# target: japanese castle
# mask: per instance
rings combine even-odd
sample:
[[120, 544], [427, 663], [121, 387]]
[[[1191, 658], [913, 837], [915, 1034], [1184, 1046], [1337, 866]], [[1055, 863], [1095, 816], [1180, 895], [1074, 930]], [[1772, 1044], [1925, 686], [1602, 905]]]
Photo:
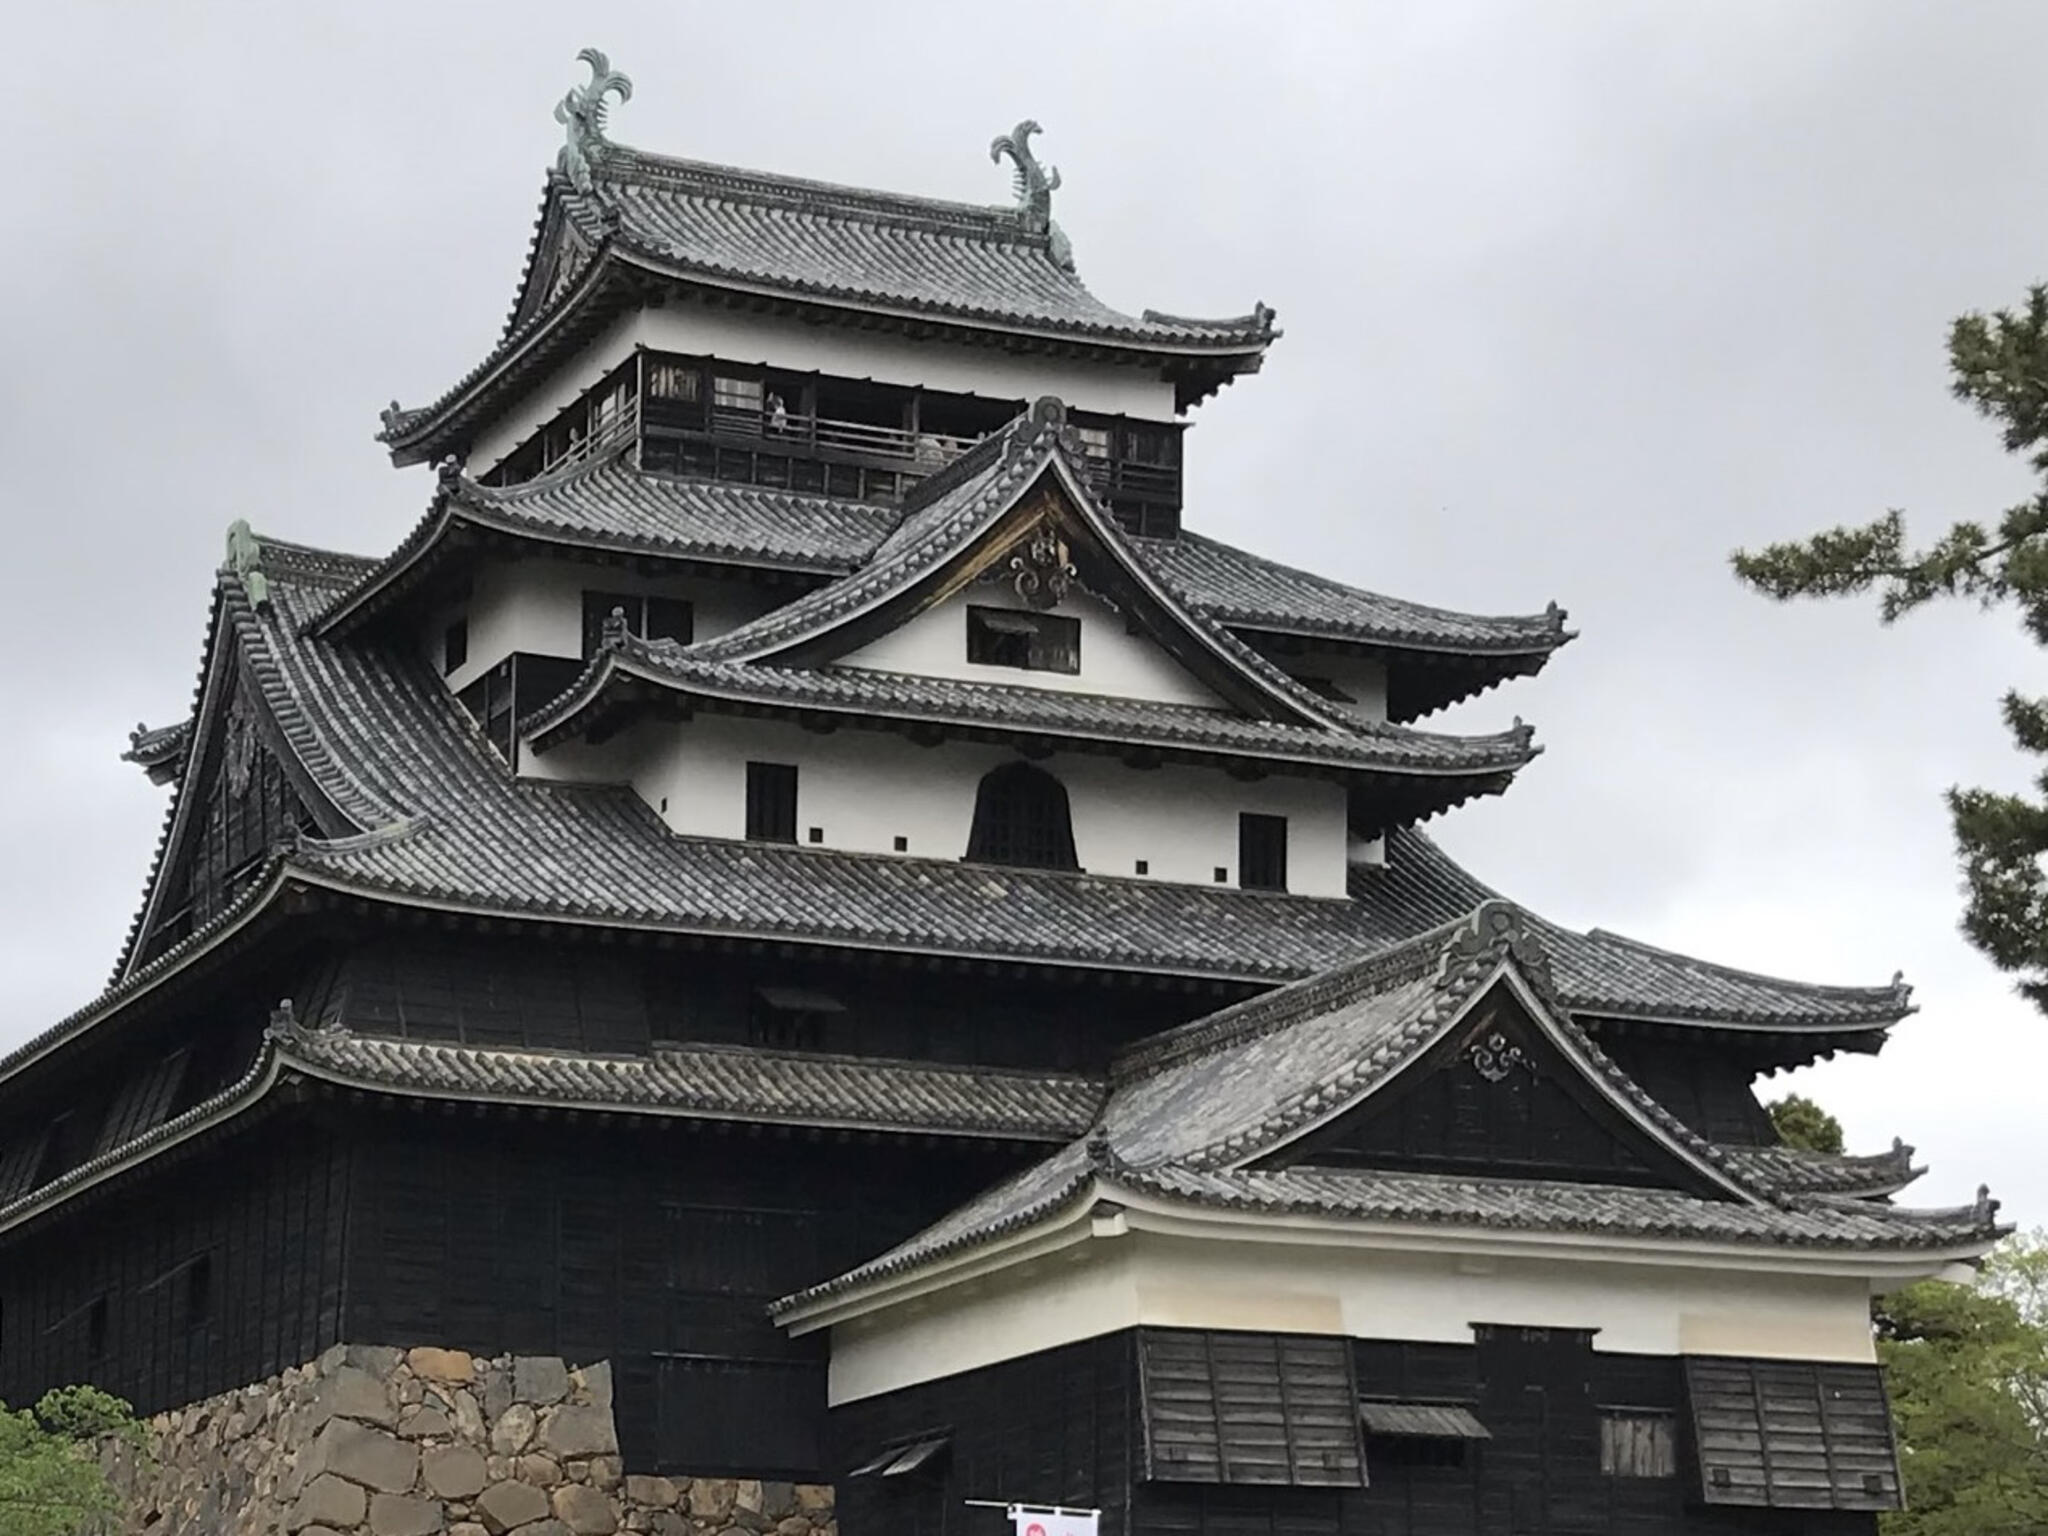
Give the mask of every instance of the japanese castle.
[[1529, 729], [1450, 735], [1431, 715], [1545, 666], [1570, 637], [1561, 609], [1474, 616], [1356, 589], [1183, 527], [1183, 437], [1209, 395], [1258, 371], [1280, 333], [1268, 307], [1217, 320], [1111, 309], [1082, 284], [1028, 120], [994, 141], [996, 206], [845, 188], [624, 148], [604, 128], [627, 82], [591, 51], [502, 336], [431, 404], [386, 409], [379, 438], [397, 466], [425, 465], [419, 523], [381, 556], [316, 549], [239, 520], [229, 531], [194, 696], [126, 754], [171, 797], [149, 888], [107, 989], [0, 1060], [0, 1398], [90, 1380], [155, 1413], [262, 1381], [344, 1343], [609, 1361], [625, 1472], [832, 1484], [845, 1536], [1000, 1530], [986, 1499], [1097, 1509], [1109, 1534], [1871, 1532], [1902, 1491], [1869, 1320], [1872, 1295], [1981, 1257], [2001, 1233], [1993, 1201], [1938, 1211], [1894, 1203], [1918, 1172], [1908, 1148], [1833, 1157], [1780, 1146], [1752, 1083], [1836, 1052], [1876, 1052], [1911, 1007], [1906, 987], [1785, 981], [1544, 920], [1448, 858], [1424, 824], [1509, 784], [1538, 751]]

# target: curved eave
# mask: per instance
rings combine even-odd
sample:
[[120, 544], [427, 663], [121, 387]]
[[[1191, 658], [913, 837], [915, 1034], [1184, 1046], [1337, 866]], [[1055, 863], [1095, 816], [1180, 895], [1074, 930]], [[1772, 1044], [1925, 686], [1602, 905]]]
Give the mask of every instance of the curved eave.
[[457, 494], [437, 497], [433, 509], [396, 550], [326, 610], [313, 627], [322, 638], [347, 638], [402, 606], [456, 557], [479, 550], [486, 542], [525, 545], [598, 561], [655, 561], [671, 567], [826, 580], [845, 574], [842, 564], [683, 546], [629, 536], [576, 530], [533, 521]]
[[879, 322], [924, 337], [987, 345], [1011, 345], [1025, 351], [1153, 365], [1176, 386], [1180, 409], [1199, 402], [1239, 374], [1256, 372], [1278, 330], [1254, 337], [1147, 337], [971, 314], [824, 291], [814, 292], [682, 263], [617, 234], [598, 249], [574, 287], [500, 343], [472, 371], [429, 406], [401, 412], [377, 439], [389, 448], [393, 465], [406, 466], [461, 450], [495, 409], [501, 395], [548, 368], [629, 305], [642, 302], [666, 284], [714, 301], [797, 314], [813, 320], [871, 328]]
[[992, 721], [965, 721], [937, 710], [900, 707], [883, 711], [868, 701], [791, 700], [674, 677], [621, 658], [591, 666], [568, 694], [520, 722], [521, 735], [538, 755], [576, 735], [600, 738], [626, 719], [677, 701], [716, 712], [788, 718], [808, 726], [933, 733], [956, 739], [1063, 748], [1257, 773], [1276, 772], [1331, 778], [1355, 784], [1419, 781], [1471, 785], [1478, 792], [1497, 792], [1541, 750], [1533, 745], [1513, 744], [1513, 754], [1501, 761], [1452, 764], [1373, 762], [1362, 754], [1346, 758], [1336, 742], [1327, 753], [1185, 741], [1137, 730], [1122, 732], [1077, 727], [1008, 725]]
[[1388, 719], [1405, 724], [1478, 696], [1513, 679], [1537, 675], [1576, 633], [1516, 644], [1492, 644], [1444, 639], [1391, 639], [1309, 625], [1284, 625], [1235, 617], [1226, 609], [1202, 608], [1206, 615], [1238, 636], [1243, 642], [1267, 657], [1293, 659], [1321, 652], [1365, 658], [1383, 663], [1388, 673]]

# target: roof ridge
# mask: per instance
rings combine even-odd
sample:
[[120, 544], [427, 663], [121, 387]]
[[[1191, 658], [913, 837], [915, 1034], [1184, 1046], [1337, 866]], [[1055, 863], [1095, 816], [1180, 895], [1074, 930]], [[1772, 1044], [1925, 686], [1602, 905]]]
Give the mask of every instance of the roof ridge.
[[1154, 1077], [1164, 1070], [1274, 1032], [1311, 1015], [1418, 982], [1435, 973], [1437, 991], [1447, 991], [1472, 978], [1465, 973], [1520, 947], [1540, 960], [1540, 949], [1519, 925], [1520, 912], [1509, 903], [1497, 899], [1406, 940], [1314, 976], [1294, 982], [1124, 1047], [1112, 1060], [1111, 1081], [1116, 1087]]
[[654, 152], [608, 142], [595, 165], [597, 183], [686, 183], [723, 199], [807, 208], [818, 203], [837, 206], [830, 211], [858, 213], [933, 231], [1002, 239], [1025, 245], [1046, 246], [1048, 237], [1027, 227], [1010, 205], [972, 203], [790, 175]]

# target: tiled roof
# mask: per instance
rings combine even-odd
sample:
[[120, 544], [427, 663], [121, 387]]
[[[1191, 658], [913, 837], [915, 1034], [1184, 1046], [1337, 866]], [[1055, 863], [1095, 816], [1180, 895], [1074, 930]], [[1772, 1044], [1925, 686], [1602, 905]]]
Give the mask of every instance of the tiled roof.
[[[853, 313], [863, 320], [932, 325], [1018, 336], [1040, 347], [1061, 342], [1137, 355], [1173, 373], [1200, 372], [1203, 381], [1182, 399], [1198, 398], [1235, 373], [1253, 370], [1277, 333], [1271, 309], [1211, 321], [1146, 312], [1135, 317], [1105, 306], [1053, 252], [1052, 231], [1032, 228], [1015, 210], [907, 197], [670, 158], [610, 145], [595, 161], [591, 189], [581, 193], [553, 174], [514, 319], [496, 348], [429, 406], [387, 411], [380, 436], [402, 460], [434, 452], [441, 433], [495, 383], [571, 346], [620, 307], [641, 302], [649, 274], [697, 288]], [[532, 300], [531, 285], [552, 268], [551, 242], [569, 239], [572, 230], [580, 263], [543, 303]]]
[[1478, 654], [1545, 656], [1569, 639], [1563, 611], [1554, 605], [1542, 615], [1481, 616], [1421, 605], [1354, 588], [1185, 530], [1175, 539], [1144, 538], [1134, 541], [1143, 559], [1187, 601], [1221, 622], [1239, 627], [1349, 640], [1377, 645]]
[[[1413, 828], [1389, 834], [1385, 868], [1355, 867], [1350, 901], [675, 836], [628, 788], [513, 780], [428, 667], [411, 653], [325, 639], [312, 626], [373, 562], [264, 540], [272, 606], [255, 612], [238, 582], [221, 582], [216, 599], [280, 726], [318, 788], [365, 829], [360, 837], [303, 842], [277, 874], [413, 903], [495, 913], [940, 956], [969, 956], [1269, 983], [1306, 977], [1452, 921], [1494, 895]], [[1757, 976], [1530, 919], [1542, 936], [1560, 996], [1578, 1016], [1640, 1018], [1828, 1034], [1882, 1028], [1909, 1008], [1903, 987], [1835, 988]], [[85, 1029], [250, 917], [248, 904], [273, 887], [262, 881], [204, 931], [152, 961], [0, 1061], [2, 1074]]]
[[1890, 1195], [1915, 1180], [1925, 1170], [1912, 1164], [1913, 1148], [1897, 1140], [1889, 1151], [1873, 1154], [1830, 1154], [1789, 1147], [1723, 1147], [1722, 1152], [1729, 1165], [1751, 1182], [1779, 1193], [1864, 1197]]
[[1100, 1080], [1080, 1075], [709, 1046], [664, 1046], [643, 1057], [494, 1049], [378, 1038], [326, 1027], [293, 1031], [279, 1045], [287, 1061], [330, 1080], [439, 1098], [688, 1115], [705, 1118], [825, 1127], [946, 1133], [1060, 1142], [1086, 1129], [1103, 1095]]
[[630, 444], [566, 471], [501, 489], [463, 481], [458, 501], [461, 512], [477, 522], [517, 532], [732, 563], [840, 574], [861, 564], [895, 524], [900, 514], [892, 507], [751, 485], [694, 480], [640, 470], [631, 462]]
[[1010, 328], [1181, 349], [1261, 349], [1275, 335], [1269, 311], [1214, 321], [1122, 313], [1102, 303], [1053, 255], [1049, 234], [1029, 229], [1015, 209], [936, 201], [762, 173], [614, 147], [598, 159], [591, 200], [607, 214], [616, 214], [619, 241], [682, 272], [861, 307], [954, 317]]
[[906, 674], [859, 667], [790, 668], [763, 664], [698, 661], [687, 647], [627, 640], [615, 663], [520, 724], [544, 746], [550, 734], [572, 729], [585, 710], [598, 704], [613, 679], [637, 678], [694, 699], [815, 711], [877, 722], [924, 722], [1119, 744], [1146, 745], [1372, 772], [1453, 776], [1504, 782], [1536, 755], [1527, 728], [1484, 736], [1460, 737], [1362, 721], [1345, 731], [1248, 718], [1230, 711], [1172, 703]]
[[152, 778], [173, 777], [189, 746], [194, 721], [189, 717], [169, 726], [150, 728], [139, 724], [131, 733], [129, 749], [121, 754], [122, 760], [134, 763], [150, 771]]
[[1145, 1195], [1170, 1205], [1278, 1216], [1315, 1216], [1389, 1224], [1864, 1251], [1980, 1250], [2011, 1229], [1997, 1223], [1997, 1203], [1985, 1196], [1972, 1206], [1920, 1210], [1831, 1196], [1788, 1196], [1766, 1204], [1715, 1200], [1668, 1190], [1554, 1180], [1492, 1179], [1405, 1172], [1314, 1168], [1197, 1170], [1170, 1164], [1144, 1168], [1105, 1163], [1080, 1141], [984, 1192], [897, 1247], [841, 1275], [775, 1301], [769, 1310], [777, 1316], [961, 1255], [1083, 1205]]

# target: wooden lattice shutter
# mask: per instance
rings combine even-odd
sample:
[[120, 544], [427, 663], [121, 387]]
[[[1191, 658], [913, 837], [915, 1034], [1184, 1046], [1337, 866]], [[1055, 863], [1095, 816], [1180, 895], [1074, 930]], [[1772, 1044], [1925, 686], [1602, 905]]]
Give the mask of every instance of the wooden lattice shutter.
[[1154, 1480], [1203, 1483], [1358, 1487], [1364, 1482], [1357, 1400], [1348, 1340], [1321, 1336], [1147, 1329], [1139, 1334], [1147, 1475]]

